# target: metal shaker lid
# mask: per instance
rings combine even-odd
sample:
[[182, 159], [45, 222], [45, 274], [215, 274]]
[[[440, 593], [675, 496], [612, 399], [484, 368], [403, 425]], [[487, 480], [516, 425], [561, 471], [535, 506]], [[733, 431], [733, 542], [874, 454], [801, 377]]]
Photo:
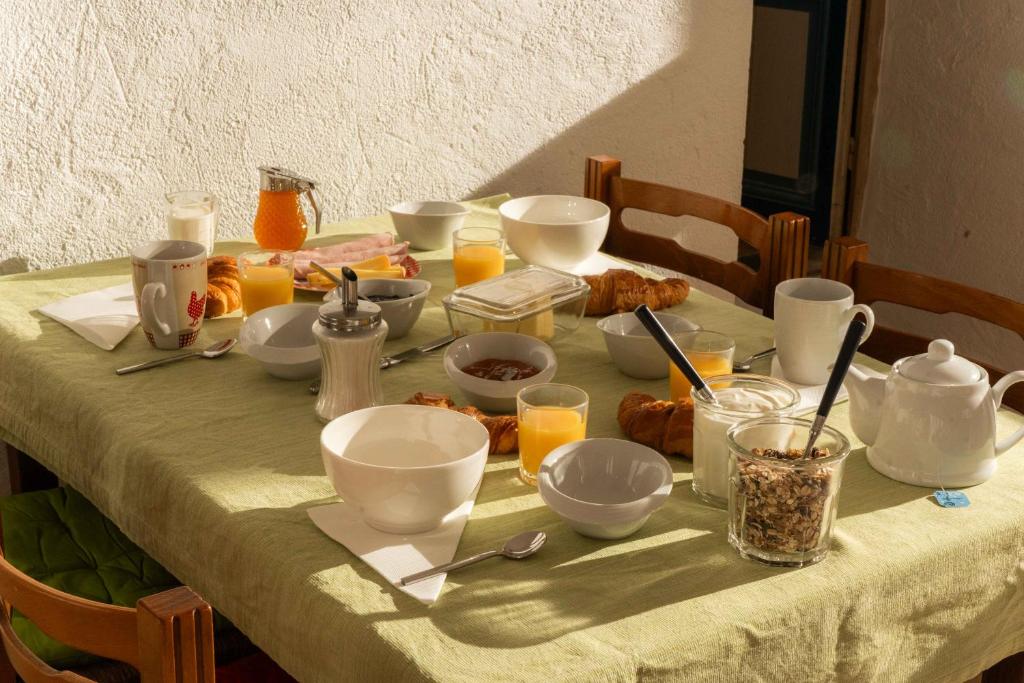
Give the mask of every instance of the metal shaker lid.
[[342, 271], [344, 283], [337, 288], [338, 299], [329, 302], [320, 307], [318, 312], [320, 324], [329, 330], [340, 332], [350, 332], [373, 329], [379, 326], [382, 318], [380, 306], [372, 302], [358, 299], [358, 279], [356, 273], [346, 266]]
[[299, 175], [285, 168], [273, 166], [260, 166], [260, 189], [272, 191], [292, 191], [301, 192], [316, 187], [316, 181]]

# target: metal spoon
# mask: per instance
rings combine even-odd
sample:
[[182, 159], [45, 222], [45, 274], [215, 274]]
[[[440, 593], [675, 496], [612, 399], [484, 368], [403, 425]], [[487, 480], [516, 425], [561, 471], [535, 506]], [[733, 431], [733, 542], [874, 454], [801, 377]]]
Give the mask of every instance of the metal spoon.
[[764, 358], [770, 357], [776, 353], [776, 349], [775, 347], [753, 354], [746, 358], [733, 364], [733, 372], [736, 373], [749, 372], [754, 362]]
[[117, 375], [123, 375], [178, 361], [196, 357], [209, 358], [216, 358], [225, 354], [232, 349], [237, 342], [236, 338], [231, 338], [216, 342], [205, 349], [200, 351], [193, 351], [186, 353], [145, 362], [121, 368], [115, 371]]
[[804, 458], [812, 458], [812, 449], [821, 432], [854, 356], [859, 346], [867, 324], [859, 319], [854, 319], [849, 325], [832, 369], [813, 422], [809, 432], [808, 440], [804, 450]]
[[546, 541], [546, 533], [539, 531], [527, 531], [509, 539], [500, 550], [491, 550], [462, 560], [440, 565], [436, 567], [404, 577], [400, 581], [400, 585], [404, 586], [436, 575], [458, 569], [491, 557], [502, 556], [512, 559], [523, 559], [537, 552]]
[[664, 351], [671, 361], [682, 373], [690, 383], [697, 395], [712, 404], [719, 405], [713, 392], [674, 341], [646, 304], [641, 304], [634, 310], [634, 314]]

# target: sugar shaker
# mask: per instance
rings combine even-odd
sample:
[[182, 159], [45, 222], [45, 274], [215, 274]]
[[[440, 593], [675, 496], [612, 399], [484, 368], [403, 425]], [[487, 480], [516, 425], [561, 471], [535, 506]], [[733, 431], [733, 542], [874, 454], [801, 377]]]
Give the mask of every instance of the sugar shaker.
[[313, 325], [313, 331], [322, 356], [322, 382], [315, 409], [320, 421], [327, 422], [346, 413], [380, 404], [383, 400], [380, 378], [380, 359], [388, 328], [387, 323], [382, 319], [380, 307], [374, 303], [358, 299], [357, 274], [347, 267], [342, 270], [344, 282], [338, 289], [339, 298], [320, 306], [318, 319]]

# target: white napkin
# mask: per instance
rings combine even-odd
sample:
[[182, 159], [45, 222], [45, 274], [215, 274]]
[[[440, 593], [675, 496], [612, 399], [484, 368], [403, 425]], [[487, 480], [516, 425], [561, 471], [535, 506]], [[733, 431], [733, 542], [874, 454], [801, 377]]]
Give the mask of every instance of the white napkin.
[[428, 605], [432, 604], [438, 599], [447, 574], [442, 574], [403, 587], [398, 584], [401, 578], [453, 560], [463, 531], [474, 504], [479, 486], [462, 505], [447, 516], [441, 526], [431, 531], [413, 535], [386, 534], [367, 525], [356, 508], [343, 502], [310, 508], [307, 512], [314, 524], [330, 538], [343, 545], [374, 569], [398, 589]]
[[[804, 385], [798, 384], [786, 378], [783, 373], [777, 356], [773, 356], [770, 375], [775, 378], [783, 380], [795, 388], [800, 395], [800, 401], [794, 414], [799, 415], [818, 407], [825, 389], [826, 384], [814, 385]], [[834, 405], [848, 400], [848, 393], [845, 386], [841, 386], [835, 400]]]
[[87, 340], [105, 350], [113, 350], [132, 330], [139, 322], [131, 282], [62, 299], [39, 308], [39, 312], [65, 325]]

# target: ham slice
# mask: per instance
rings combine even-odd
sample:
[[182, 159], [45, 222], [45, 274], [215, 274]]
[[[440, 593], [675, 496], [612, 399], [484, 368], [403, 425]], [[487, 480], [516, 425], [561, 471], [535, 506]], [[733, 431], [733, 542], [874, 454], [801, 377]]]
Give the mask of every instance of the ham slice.
[[341, 244], [295, 252], [295, 278], [305, 279], [311, 270], [310, 261], [314, 261], [326, 267], [339, 267], [343, 265], [351, 265], [379, 255], [387, 255], [392, 264], [399, 264], [408, 255], [408, 242], [394, 244], [392, 234], [381, 234]]

